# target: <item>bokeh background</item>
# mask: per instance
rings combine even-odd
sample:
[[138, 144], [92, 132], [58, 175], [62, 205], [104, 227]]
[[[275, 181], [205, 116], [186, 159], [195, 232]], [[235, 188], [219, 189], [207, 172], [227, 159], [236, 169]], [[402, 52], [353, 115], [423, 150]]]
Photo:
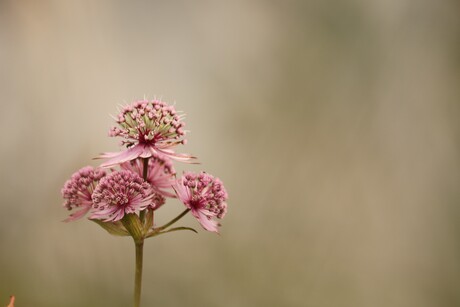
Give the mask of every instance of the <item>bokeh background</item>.
[[[91, 159], [101, 152], [118, 150], [118, 140], [106, 137], [118, 105], [140, 98], [160, 97], [186, 112], [189, 144], [181, 151], [198, 155], [202, 165], [177, 165], [178, 170], [205, 170], [221, 178], [230, 192], [229, 211], [219, 236], [201, 230], [199, 235], [183, 231], [146, 241], [143, 296], [143, 306], [288, 306], [337, 307], [398, 306], [405, 307], [460, 306], [460, 120], [460, 4], [456, 1], [403, 0], [207, 1], [1, 1], [0, 6], [0, 159], [0, 305], [6, 305], [9, 294], [17, 295], [17, 307], [100, 306], [123, 307], [131, 305], [134, 257], [133, 244], [128, 238], [114, 238], [90, 221], [62, 223], [68, 212], [61, 207], [60, 187], [81, 166], [99, 164]], [[165, 222], [183, 210], [179, 202], [171, 201], [157, 213], [158, 223]], [[199, 228], [199, 224], [188, 216], [180, 224]]]

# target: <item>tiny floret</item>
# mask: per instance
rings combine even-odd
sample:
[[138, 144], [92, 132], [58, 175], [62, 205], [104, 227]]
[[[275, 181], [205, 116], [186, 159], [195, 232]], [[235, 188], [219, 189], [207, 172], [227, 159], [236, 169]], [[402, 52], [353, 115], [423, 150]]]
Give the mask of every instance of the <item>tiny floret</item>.
[[65, 221], [74, 221], [84, 216], [92, 207], [92, 194], [97, 184], [106, 174], [104, 170], [96, 168], [96, 169], [90, 166], [86, 166], [75, 172], [65, 184], [61, 191], [61, 193], [65, 201], [63, 206], [69, 210], [80, 208], [81, 209], [71, 214]]
[[92, 219], [99, 219], [106, 222], [110, 221], [114, 222], [122, 219], [125, 214], [136, 213], [147, 208], [154, 210], [161, 206], [164, 202], [164, 198], [158, 198], [157, 194], [152, 191], [150, 184], [146, 182], [137, 174], [126, 170], [121, 171], [115, 171], [103, 178], [101, 180], [95, 189], [92, 196], [94, 212], [90, 217]]
[[174, 189], [179, 199], [183, 202], [186, 207], [190, 209], [192, 214], [200, 223], [204, 229], [214, 232], [218, 232], [218, 227], [220, 224], [212, 218], [222, 219], [225, 215], [227, 211], [227, 207], [226, 200], [228, 199], [228, 195], [221, 181], [209, 174], [202, 172], [198, 174], [186, 172], [181, 178], [177, 179]]

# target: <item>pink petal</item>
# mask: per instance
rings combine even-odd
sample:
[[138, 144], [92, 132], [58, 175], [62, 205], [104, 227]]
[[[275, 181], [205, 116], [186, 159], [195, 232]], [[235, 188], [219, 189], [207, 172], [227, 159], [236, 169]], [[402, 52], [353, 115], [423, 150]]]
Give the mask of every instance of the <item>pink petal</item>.
[[156, 148], [156, 151], [168, 157], [173, 160], [175, 160], [181, 162], [193, 164], [199, 164], [196, 162], [190, 160], [193, 160], [197, 158], [189, 154], [180, 154], [176, 153], [173, 151], [168, 149], [164, 149]]
[[100, 158], [108, 158], [108, 160], [101, 164], [101, 167], [109, 167], [128, 161], [132, 160], [137, 158], [145, 153], [145, 149], [143, 145], [138, 144], [133, 147], [121, 152], [112, 152], [104, 153], [97, 157], [97, 159]]
[[185, 187], [184, 186], [182, 182], [183, 179], [181, 178], [177, 180], [175, 185], [173, 187], [179, 199], [185, 204], [189, 202], [191, 198], [191, 195], [189, 189]]
[[116, 210], [116, 207], [112, 206], [108, 206], [108, 208], [107, 208], [93, 212], [93, 214], [88, 218], [93, 219], [98, 219], [106, 221], [110, 220], [112, 215], [113, 215]]
[[68, 222], [77, 220], [84, 216], [91, 208], [91, 206], [85, 206], [84, 208], [71, 214], [68, 218], [64, 220], [64, 222]]
[[208, 216], [204, 214], [201, 210], [197, 210], [196, 212], [197, 216], [196, 216], [198, 220], [202, 226], [205, 230], [218, 233], [218, 228], [219, 224], [215, 221], [211, 219], [208, 218]]

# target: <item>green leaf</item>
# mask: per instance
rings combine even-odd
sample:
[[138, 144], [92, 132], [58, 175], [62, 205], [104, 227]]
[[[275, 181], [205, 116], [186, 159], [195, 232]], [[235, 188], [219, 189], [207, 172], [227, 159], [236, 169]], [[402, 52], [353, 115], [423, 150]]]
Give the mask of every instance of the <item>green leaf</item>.
[[103, 228], [109, 233], [116, 236], [130, 236], [130, 235], [120, 222], [104, 222], [100, 220], [94, 219], [90, 220], [94, 222]]

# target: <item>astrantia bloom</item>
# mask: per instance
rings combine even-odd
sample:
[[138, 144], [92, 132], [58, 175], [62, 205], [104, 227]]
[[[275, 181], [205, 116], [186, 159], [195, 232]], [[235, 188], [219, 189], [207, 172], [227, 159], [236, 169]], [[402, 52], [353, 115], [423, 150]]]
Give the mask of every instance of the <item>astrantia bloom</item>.
[[154, 210], [161, 206], [164, 202], [164, 198], [158, 197], [158, 195], [152, 191], [151, 186], [138, 175], [130, 171], [125, 170], [121, 171], [115, 171], [102, 178], [92, 194], [94, 212], [89, 218], [102, 220], [106, 222], [112, 221], [114, 222], [122, 219], [125, 214], [136, 213], [147, 208]]
[[[173, 185], [175, 181], [175, 171], [173, 166], [171, 160], [164, 156], [162, 156], [155, 154], [148, 159], [147, 181], [151, 186], [154, 191], [166, 197], [175, 197], [175, 194], [170, 192]], [[143, 163], [142, 159], [136, 159], [120, 164], [121, 169], [129, 170], [136, 173], [142, 177], [143, 175]]]
[[82, 168], [71, 176], [71, 179], [67, 181], [61, 191], [62, 195], [65, 200], [63, 206], [69, 210], [77, 208], [81, 208], [81, 210], [75, 212], [68, 217], [65, 221], [71, 221], [76, 220], [84, 216], [92, 207], [92, 198], [91, 196], [100, 179], [106, 175], [105, 171], [100, 169], [95, 169], [91, 166], [87, 166]]
[[227, 206], [226, 202], [228, 195], [220, 180], [204, 172], [197, 174], [187, 172], [175, 182], [174, 189], [176, 192], [178, 197], [191, 212], [194, 217], [199, 221], [203, 228], [209, 231], [218, 232], [219, 223], [212, 219], [215, 217], [221, 220], [225, 215], [227, 210]]
[[116, 120], [119, 125], [111, 128], [109, 135], [113, 137], [119, 136], [124, 138], [123, 145], [126, 145], [127, 150], [120, 152], [103, 153], [99, 158], [109, 159], [100, 166], [104, 167], [108, 167], [138, 158], [138, 157], [147, 158], [157, 154], [165, 155], [175, 160], [186, 162], [194, 158], [187, 154], [177, 154], [171, 148], [179, 144], [185, 144], [185, 132], [183, 128], [185, 124], [182, 122], [183, 116], [178, 114], [173, 106], [169, 106], [164, 102], [157, 100], [150, 101], [146, 100], [140, 100], [124, 107]]

